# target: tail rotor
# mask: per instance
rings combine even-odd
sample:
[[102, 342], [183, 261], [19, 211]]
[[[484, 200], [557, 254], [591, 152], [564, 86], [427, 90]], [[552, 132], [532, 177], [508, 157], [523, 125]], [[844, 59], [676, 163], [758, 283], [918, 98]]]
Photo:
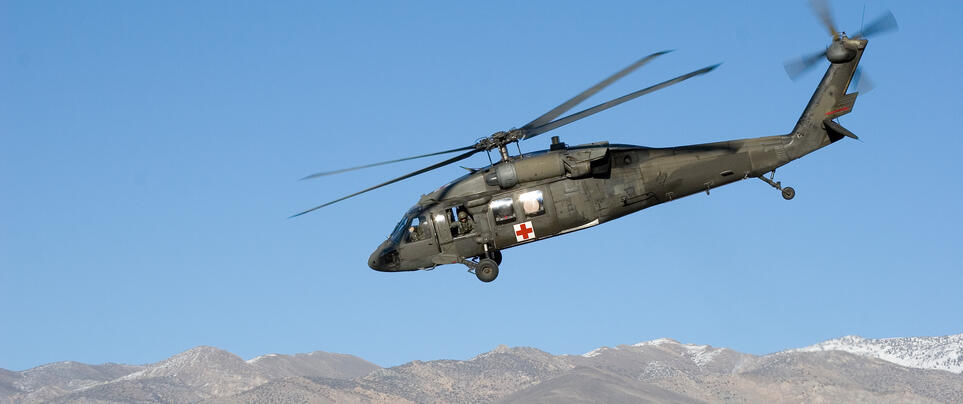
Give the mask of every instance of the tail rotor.
[[[796, 81], [805, 73], [820, 63], [824, 56], [832, 63], [838, 63], [848, 61], [852, 56], [858, 40], [881, 34], [898, 30], [898, 24], [893, 14], [888, 10], [882, 15], [871, 22], [851, 37], [847, 37], [845, 33], [837, 30], [827, 2], [823, 0], [810, 0], [810, 5], [813, 10], [832, 37], [832, 41], [826, 49], [802, 55], [784, 62], [784, 67], [788, 75], [792, 80]], [[873, 83], [859, 67], [853, 77], [852, 87], [863, 93], [873, 88]]]

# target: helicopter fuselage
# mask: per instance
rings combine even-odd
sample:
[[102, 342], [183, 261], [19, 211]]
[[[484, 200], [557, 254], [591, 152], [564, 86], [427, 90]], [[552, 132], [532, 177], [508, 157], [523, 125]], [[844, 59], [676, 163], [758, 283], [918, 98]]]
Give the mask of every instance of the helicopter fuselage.
[[[476, 171], [452, 182], [425, 196], [406, 214], [393, 233], [369, 258], [369, 267], [381, 271], [409, 271], [460, 262], [464, 259], [591, 227], [655, 205], [749, 178], [759, 177], [800, 156], [793, 148], [793, 135], [783, 135], [669, 148], [657, 148], [599, 143], [535, 152]], [[471, 231], [459, 232], [457, 212], [464, 210], [472, 222]], [[504, 181], [505, 172], [513, 174], [514, 178]]]
[[789, 134], [666, 148], [655, 148], [627, 145], [610, 145], [606, 142], [567, 147], [553, 138], [552, 149], [508, 158], [483, 169], [476, 170], [424, 196], [406, 214], [388, 238], [369, 257], [368, 264], [372, 269], [389, 272], [425, 269], [444, 264], [463, 263], [474, 269], [477, 263], [471, 260], [494, 261], [494, 275], [480, 278], [488, 282], [496, 276], [502, 250], [539, 240], [588, 228], [652, 206], [749, 178], [759, 178], [782, 191], [784, 199], [791, 199], [796, 192], [763, 175], [779, 167], [845, 137], [857, 137], [832, 120], [851, 111], [858, 93], [846, 93], [866, 44], [864, 39], [857, 41], [855, 53], [847, 60], [831, 64], [794, 128]]

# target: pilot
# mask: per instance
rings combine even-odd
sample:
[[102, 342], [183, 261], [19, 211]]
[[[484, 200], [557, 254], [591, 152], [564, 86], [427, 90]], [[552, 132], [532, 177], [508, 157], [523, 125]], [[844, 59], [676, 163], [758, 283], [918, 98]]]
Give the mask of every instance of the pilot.
[[409, 234], [408, 238], [409, 242], [413, 242], [418, 241], [422, 238], [421, 235], [421, 229], [417, 227], [413, 226], [410, 226], [408, 230]]
[[469, 233], [473, 230], [474, 226], [474, 222], [469, 216], [466, 211], [460, 210], [458, 213], [459, 220], [457, 224], [458, 235], [465, 235]]

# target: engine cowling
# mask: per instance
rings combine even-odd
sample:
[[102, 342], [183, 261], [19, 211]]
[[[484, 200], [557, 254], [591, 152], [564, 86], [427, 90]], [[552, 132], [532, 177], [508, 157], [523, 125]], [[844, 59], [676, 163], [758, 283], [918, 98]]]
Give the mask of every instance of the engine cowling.
[[555, 153], [525, 158], [519, 160], [499, 163], [494, 169], [485, 175], [485, 180], [488, 185], [497, 186], [503, 189], [507, 189], [524, 182], [535, 181], [551, 178], [560, 177], [565, 174], [565, 168], [561, 156]]

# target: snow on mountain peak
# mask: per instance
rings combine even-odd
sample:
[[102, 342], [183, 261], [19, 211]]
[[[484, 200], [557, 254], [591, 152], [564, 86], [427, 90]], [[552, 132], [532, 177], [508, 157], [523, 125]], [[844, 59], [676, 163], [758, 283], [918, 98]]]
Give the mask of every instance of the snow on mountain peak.
[[610, 349], [612, 349], [608, 347], [601, 347], [588, 352], [581, 355], [581, 356], [586, 358], [590, 358], [595, 357], [599, 355], [603, 352]]
[[[724, 348], [714, 348], [708, 345], [704, 345], [684, 344], [672, 339], [666, 338], [660, 338], [655, 340], [640, 342], [628, 347], [633, 348], [658, 347], [677, 353], [690, 360], [698, 366], [702, 367], [713, 360], [716, 356], [722, 352]], [[619, 350], [621, 347], [601, 347], [583, 354], [581, 356], [587, 358], [591, 358], [596, 357], [609, 350]]]
[[716, 348], [706, 345], [695, 345], [687, 344], [683, 346], [687, 352], [682, 355], [692, 360], [697, 365], [701, 367], [712, 361], [716, 356], [722, 352], [724, 348]]
[[251, 364], [253, 364], [265, 359], [270, 358], [279, 357], [280, 355], [275, 353], [271, 353], [269, 354], [261, 355], [251, 359], [247, 360], [246, 363]]
[[666, 338], [661, 338], [653, 340], [642, 342], [633, 345], [633, 347], [644, 347], [649, 346], [669, 348], [674, 351], [680, 351], [680, 355], [690, 360], [698, 366], [702, 367], [711, 361], [722, 352], [724, 348], [714, 348], [708, 345], [684, 344], [672, 339]]
[[[680, 345], [677, 341], [667, 338], [660, 338], [654, 340], [641, 342], [631, 345], [633, 347], [654, 346], [658, 346], [667, 344], [671, 344]], [[585, 353], [580, 356], [588, 358], [596, 357], [606, 351], [611, 350], [618, 350], [618, 347], [610, 347], [604, 346]]]
[[672, 339], [666, 338], [660, 338], [655, 340], [640, 342], [632, 345], [636, 347], [649, 346], [659, 346], [669, 344], [681, 345], [679, 342]]
[[801, 352], [842, 351], [861, 356], [875, 358], [911, 368], [946, 370], [954, 373], [963, 374], [963, 334], [935, 337], [916, 337], [894, 338], [868, 339], [856, 335], [852, 335], [826, 341], [807, 347], [789, 350], [784, 352]]

